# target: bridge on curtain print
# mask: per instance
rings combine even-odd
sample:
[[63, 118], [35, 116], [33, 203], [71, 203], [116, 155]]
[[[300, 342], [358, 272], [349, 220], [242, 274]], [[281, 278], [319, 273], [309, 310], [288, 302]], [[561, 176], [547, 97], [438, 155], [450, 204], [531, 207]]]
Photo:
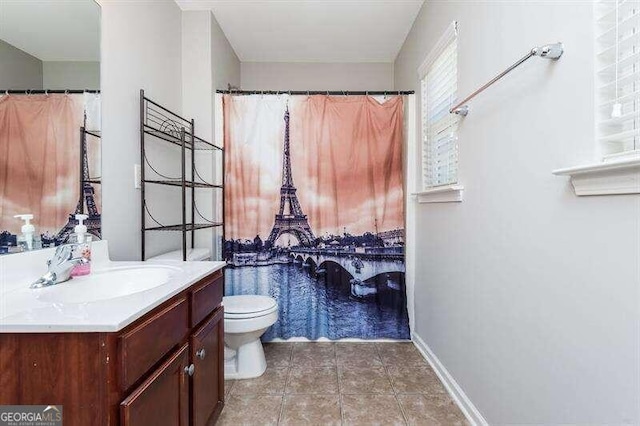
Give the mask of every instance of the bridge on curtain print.
[[[378, 285], [374, 282], [367, 282], [375, 277], [391, 273], [405, 273], [404, 253], [370, 252], [362, 252], [346, 251], [339, 249], [299, 248], [291, 248], [289, 256], [296, 262], [310, 269], [310, 272], [317, 275], [326, 273], [328, 268], [338, 265], [352, 277], [350, 281], [351, 287], [351, 294], [356, 297], [364, 297], [372, 295], [379, 291]], [[393, 290], [402, 290], [392, 281], [387, 281], [387, 285]]]

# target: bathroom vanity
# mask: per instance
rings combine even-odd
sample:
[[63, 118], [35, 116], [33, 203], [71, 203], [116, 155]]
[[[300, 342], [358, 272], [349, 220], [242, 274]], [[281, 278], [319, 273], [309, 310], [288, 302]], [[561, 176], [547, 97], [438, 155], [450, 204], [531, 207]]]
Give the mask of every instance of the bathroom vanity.
[[[209, 425], [215, 423], [224, 404], [223, 312], [222, 303], [224, 262], [108, 262], [93, 273], [96, 281], [77, 279], [41, 290], [18, 287], [4, 289], [0, 310], [0, 404], [25, 405], [62, 405], [64, 425]], [[158, 279], [165, 270], [169, 272], [163, 284], [130, 294], [106, 299], [100, 291], [89, 291], [86, 297], [95, 300], [84, 300], [82, 292], [109, 276], [118, 277], [118, 282], [153, 275], [153, 280]], [[25, 311], [14, 305], [30, 305]]]

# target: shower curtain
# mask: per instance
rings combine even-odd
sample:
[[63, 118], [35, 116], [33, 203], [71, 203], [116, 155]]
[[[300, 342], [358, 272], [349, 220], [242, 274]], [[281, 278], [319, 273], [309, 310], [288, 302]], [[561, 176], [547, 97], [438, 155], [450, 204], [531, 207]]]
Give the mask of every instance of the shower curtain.
[[[83, 124], [86, 112], [88, 130], [100, 131], [100, 94], [85, 93], [81, 94], [56, 94], [30, 95], [12, 94], [0, 96], [0, 239], [3, 245], [9, 237], [20, 233], [22, 222], [12, 216], [18, 214], [33, 213], [37, 233], [53, 237], [67, 224], [70, 213], [74, 213], [79, 199], [80, 128]], [[89, 169], [92, 179], [100, 175], [100, 147], [98, 138], [87, 137], [87, 145]], [[100, 185], [93, 185], [95, 205], [100, 206]]]
[[264, 336], [264, 340], [295, 337], [340, 339], [345, 338], [377, 339], [382, 338], [409, 339], [409, 331], [405, 292], [403, 185], [403, 99], [399, 96], [384, 99], [362, 96], [225, 95], [223, 99], [226, 184], [225, 191], [225, 229], [224, 256], [231, 266], [226, 270], [225, 295], [258, 294], [273, 296], [279, 303], [279, 319]]

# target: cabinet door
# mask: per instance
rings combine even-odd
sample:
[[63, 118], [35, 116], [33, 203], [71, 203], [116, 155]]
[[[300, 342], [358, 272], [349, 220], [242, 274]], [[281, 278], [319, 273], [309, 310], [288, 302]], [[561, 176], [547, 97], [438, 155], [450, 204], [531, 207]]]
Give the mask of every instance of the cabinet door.
[[189, 345], [185, 344], [124, 400], [120, 405], [121, 425], [126, 426], [188, 426], [189, 416], [189, 377], [187, 372], [189, 365]]
[[222, 409], [224, 396], [224, 359], [223, 310], [220, 306], [213, 314], [198, 330], [193, 333], [191, 343], [192, 358], [195, 368], [195, 372], [192, 378], [192, 390], [193, 406], [192, 417], [194, 426], [204, 426], [214, 424]]

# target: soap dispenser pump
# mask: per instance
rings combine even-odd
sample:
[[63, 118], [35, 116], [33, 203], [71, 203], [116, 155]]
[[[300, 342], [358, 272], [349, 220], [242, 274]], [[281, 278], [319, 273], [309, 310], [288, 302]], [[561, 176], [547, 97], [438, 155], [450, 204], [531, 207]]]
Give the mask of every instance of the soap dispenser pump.
[[83, 223], [89, 216], [82, 214], [76, 214], [75, 219], [79, 222], [74, 228], [74, 232], [77, 239], [76, 243], [84, 243], [87, 231], [87, 226]]
[[82, 214], [76, 214], [75, 219], [79, 222], [74, 228], [73, 242], [75, 245], [73, 255], [74, 258], [84, 258], [84, 262], [79, 264], [74, 267], [71, 273], [71, 276], [78, 276], [87, 275], [90, 273], [91, 249], [91, 236], [87, 234], [87, 226], [83, 223], [89, 216]]
[[22, 235], [18, 240], [23, 243], [23, 249], [28, 250], [33, 250], [33, 244], [35, 229], [34, 225], [29, 222], [34, 218], [33, 214], [20, 214], [13, 217], [18, 218], [26, 222], [22, 225], [21, 230]]

